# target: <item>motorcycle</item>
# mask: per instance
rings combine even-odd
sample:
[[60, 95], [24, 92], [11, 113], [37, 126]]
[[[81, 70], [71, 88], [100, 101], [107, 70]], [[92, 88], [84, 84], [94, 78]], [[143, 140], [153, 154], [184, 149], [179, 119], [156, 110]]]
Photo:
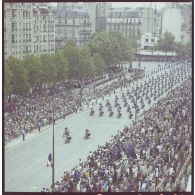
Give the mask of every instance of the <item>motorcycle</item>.
[[133, 115], [130, 111], [129, 114], [129, 119], [132, 119]]
[[106, 103], [106, 107], [110, 106], [110, 102], [108, 100]]
[[108, 111], [112, 111], [112, 107], [110, 106], [108, 109]]
[[95, 111], [91, 110], [90, 112], [90, 116], [93, 116]]
[[109, 117], [112, 117], [114, 113], [115, 112], [111, 111], [109, 113]]
[[86, 133], [84, 137], [86, 139], [90, 138], [91, 133], [90, 135], [90, 133]]
[[72, 139], [70, 135], [65, 137], [65, 142], [63, 143], [69, 143], [71, 139]]
[[117, 118], [121, 118], [121, 114], [122, 116], [121, 112], [118, 112], [117, 117]]
[[99, 116], [103, 116], [103, 113], [105, 113], [101, 110], [100, 109]]

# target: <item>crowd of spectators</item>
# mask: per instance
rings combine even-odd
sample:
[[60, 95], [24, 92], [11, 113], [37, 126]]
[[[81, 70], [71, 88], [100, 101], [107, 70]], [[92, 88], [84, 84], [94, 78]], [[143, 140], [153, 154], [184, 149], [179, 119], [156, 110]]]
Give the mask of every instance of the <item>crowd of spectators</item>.
[[[53, 107], [55, 104], [55, 120], [62, 118], [64, 118], [71, 113], [76, 112], [83, 107], [84, 103], [88, 105], [92, 99], [96, 99], [109, 93], [123, 84], [122, 80], [119, 76], [120, 72], [116, 72], [118, 73], [113, 74], [111, 79], [110, 77], [104, 75], [91, 79], [86, 79], [82, 84], [75, 84], [74, 82], [66, 84], [62, 82], [58, 83], [54, 86], [46, 86], [44, 85], [40, 86], [38, 85], [31, 90], [27, 95], [23, 96], [12, 96], [11, 100], [5, 98], [4, 103], [4, 132], [5, 142], [9, 141], [17, 137], [22, 134], [22, 130], [28, 133], [35, 129], [39, 129], [44, 126], [52, 123], [52, 119]], [[100, 81], [103, 85], [99, 85]]]
[[[87, 160], [82, 162], [69, 172], [65, 172], [61, 180], [56, 182], [54, 186], [54, 191], [59, 192], [134, 192], [141, 191], [145, 192], [160, 191], [185, 191], [186, 187], [186, 182], [185, 177], [190, 174], [192, 145], [191, 143], [192, 119], [192, 84], [190, 78], [177, 87], [167, 94], [167, 96], [158, 101], [152, 108], [145, 112], [144, 117], [137, 122], [137, 124], [131, 127], [126, 127], [103, 146], [98, 146], [97, 150], [89, 153]], [[185, 171], [181, 171], [187, 159], [188, 161]], [[43, 192], [52, 190], [53, 186], [48, 189], [43, 188]], [[176, 177], [182, 173], [186, 173], [181, 177]]]

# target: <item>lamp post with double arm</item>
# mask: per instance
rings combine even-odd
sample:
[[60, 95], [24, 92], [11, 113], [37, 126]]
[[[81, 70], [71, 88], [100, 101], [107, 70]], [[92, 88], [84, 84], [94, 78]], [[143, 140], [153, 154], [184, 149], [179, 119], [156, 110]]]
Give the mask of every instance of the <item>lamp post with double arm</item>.
[[54, 146], [55, 148], [55, 141], [54, 143], [55, 139], [54, 128], [55, 124], [54, 111], [55, 106], [53, 105], [52, 111], [53, 113], [53, 127], [52, 142], [52, 160], [53, 158], [52, 163], [52, 192], [54, 192], [54, 188], [55, 174], [55, 163], [54, 159], [55, 153]]

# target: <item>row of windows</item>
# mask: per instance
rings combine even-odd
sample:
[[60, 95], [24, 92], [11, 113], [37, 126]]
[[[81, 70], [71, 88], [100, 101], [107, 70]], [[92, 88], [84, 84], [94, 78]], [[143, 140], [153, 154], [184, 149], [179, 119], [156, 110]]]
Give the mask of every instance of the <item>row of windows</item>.
[[[20, 54], [27, 54], [33, 52], [39, 52], [46, 51], [44, 52], [49, 51], [54, 51], [54, 44], [51, 44], [47, 46], [38, 46], [38, 45], [33, 48], [30, 46], [26, 46], [20, 47], [22, 46], [18, 47], [16, 46], [12, 47], [12, 51], [11, 49], [12, 54], [17, 54], [15, 55]], [[8, 52], [5, 52], [5, 56], [7, 53]]]
[[148, 43], [149, 41], [155, 43], [154, 42], [156, 41], [154, 39], [150, 39], [150, 41], [149, 39], [145, 39], [145, 42]]
[[127, 23], [125, 24], [130, 23], [134, 23], [141, 24], [142, 20], [137, 18], [125, 18], [127, 19], [119, 18], [115, 19], [109, 18], [107, 20], [108, 23]]
[[79, 20], [71, 19], [58, 19], [56, 23], [58, 24], [56, 25], [65, 25], [63, 24], [67, 25], [65, 24], [72, 25], [85, 25], [90, 24], [90, 21], [88, 20], [83, 20], [77, 19]]
[[12, 10], [12, 17], [14, 18], [18, 17], [16, 18], [21, 18], [22, 17], [24, 19], [31, 19], [31, 12], [29, 11], [24, 11], [16, 10]]
[[138, 25], [136, 29], [136, 26], [125, 26], [117, 25], [113, 25], [108, 27], [110, 28], [108, 29], [113, 30], [111, 29], [116, 30], [127, 30], [131, 31], [131, 30], [135, 31], [136, 30], [140, 30], [140, 28]]
[[[14, 34], [12, 34], [12, 43], [27, 43], [32, 41], [31, 36], [31, 34], [27, 34], [22, 36], [18, 36]], [[34, 36], [34, 42], [39, 42], [43, 43], [42, 42], [44, 43], [49, 42], [53, 42], [54, 40], [54, 36], [49, 36], [48, 38], [48, 35], [42, 35], [38, 36]]]
[[[138, 36], [138, 38], [141, 34], [141, 33], [139, 30], [138, 32], [134, 31], [124, 31], [122, 32], [118, 30], [114, 30], [116, 32], [119, 32], [123, 34], [124, 35], [129, 36], [127, 35], [132, 36]], [[111, 31], [113, 31], [112, 29], [108, 29]]]

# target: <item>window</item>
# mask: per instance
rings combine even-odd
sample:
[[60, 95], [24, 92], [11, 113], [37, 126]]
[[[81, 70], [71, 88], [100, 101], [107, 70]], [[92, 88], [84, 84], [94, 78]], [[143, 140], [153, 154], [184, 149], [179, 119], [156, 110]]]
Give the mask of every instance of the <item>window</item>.
[[145, 39], [145, 42], [149, 42], [149, 40], [147, 39]]
[[154, 42], [154, 39], [151, 39], [151, 42]]
[[16, 17], [17, 15], [16, 10], [12, 10], [12, 17]]
[[13, 35], [12, 33], [12, 43], [17, 43], [17, 39], [16, 35]]

